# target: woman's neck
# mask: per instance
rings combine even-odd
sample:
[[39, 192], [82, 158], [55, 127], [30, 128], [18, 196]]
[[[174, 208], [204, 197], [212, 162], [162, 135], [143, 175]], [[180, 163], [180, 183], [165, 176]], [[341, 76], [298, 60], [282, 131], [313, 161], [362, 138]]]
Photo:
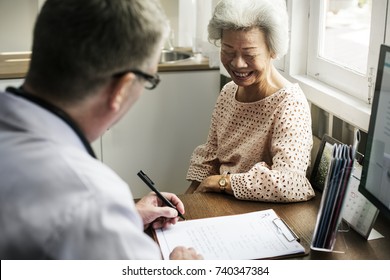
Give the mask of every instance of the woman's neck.
[[275, 93], [284, 87], [291, 83], [286, 79], [272, 66], [271, 69], [270, 74], [263, 79], [257, 83], [247, 87], [239, 87], [236, 96], [237, 101], [245, 103], [255, 102], [263, 99]]

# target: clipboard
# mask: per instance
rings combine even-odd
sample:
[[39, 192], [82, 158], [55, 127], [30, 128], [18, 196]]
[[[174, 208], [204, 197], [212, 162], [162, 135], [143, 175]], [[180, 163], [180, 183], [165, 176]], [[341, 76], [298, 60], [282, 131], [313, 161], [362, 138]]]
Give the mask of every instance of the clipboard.
[[299, 242], [299, 238], [296, 234], [276, 213], [273, 209], [269, 209], [250, 213], [182, 221], [167, 229], [159, 229], [155, 231], [155, 235], [159, 244], [164, 259], [168, 259], [170, 253], [175, 247], [180, 246], [192, 247], [206, 259], [212, 260], [223, 259], [243, 260], [248, 259], [267, 259], [286, 258], [294, 256], [300, 256], [308, 254], [306, 248]]
[[296, 241], [300, 242], [300, 238], [299, 237], [287, 224], [284, 220], [278, 217], [273, 220], [273, 222], [277, 228], [278, 231], [284, 235], [284, 237], [290, 242], [297, 240]]

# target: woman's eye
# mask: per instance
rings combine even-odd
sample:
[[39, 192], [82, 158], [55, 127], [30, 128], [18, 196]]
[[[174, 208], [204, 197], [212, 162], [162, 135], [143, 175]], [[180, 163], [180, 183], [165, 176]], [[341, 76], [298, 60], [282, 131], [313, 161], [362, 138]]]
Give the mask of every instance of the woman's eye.
[[256, 57], [256, 55], [244, 55], [244, 59], [248, 61], [254, 60]]
[[[256, 59], [257, 55], [258, 54], [243, 54], [239, 56], [246, 61], [254, 61]], [[230, 59], [234, 59], [236, 57], [236, 53], [234, 52], [230, 52], [222, 49], [221, 54]]]
[[236, 54], [232, 52], [222, 51], [223, 54], [229, 57], [234, 57], [235, 55]]

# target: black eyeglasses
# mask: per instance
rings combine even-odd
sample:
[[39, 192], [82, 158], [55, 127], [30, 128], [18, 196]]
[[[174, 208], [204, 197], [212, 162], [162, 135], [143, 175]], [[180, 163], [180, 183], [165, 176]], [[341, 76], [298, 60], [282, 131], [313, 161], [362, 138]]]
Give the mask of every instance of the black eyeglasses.
[[158, 74], [156, 73], [155, 75], [151, 75], [139, 70], [133, 69], [128, 69], [130, 70], [125, 70], [114, 74], [111, 76], [117, 78], [124, 75], [128, 73], [133, 73], [138, 76], [144, 79], [146, 82], [144, 87], [147, 89], [151, 90], [155, 88], [156, 88], [160, 81], [160, 78]]

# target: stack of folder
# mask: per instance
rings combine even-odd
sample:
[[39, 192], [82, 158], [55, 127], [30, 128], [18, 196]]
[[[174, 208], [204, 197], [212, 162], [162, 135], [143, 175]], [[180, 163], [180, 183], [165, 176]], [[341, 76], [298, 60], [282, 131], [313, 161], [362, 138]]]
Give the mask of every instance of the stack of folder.
[[311, 246], [311, 249], [317, 250], [332, 251], [335, 241], [337, 232], [341, 219], [341, 214], [347, 187], [350, 180], [358, 141], [361, 136], [355, 137], [355, 142], [353, 146], [349, 146], [344, 144], [334, 144], [332, 152], [332, 156], [327, 176], [316, 225]]

